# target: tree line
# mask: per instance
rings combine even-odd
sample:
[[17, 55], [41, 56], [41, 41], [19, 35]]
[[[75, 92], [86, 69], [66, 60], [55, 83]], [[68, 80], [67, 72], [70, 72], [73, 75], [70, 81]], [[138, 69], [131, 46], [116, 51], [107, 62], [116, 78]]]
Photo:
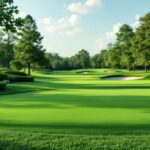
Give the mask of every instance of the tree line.
[[79, 51], [77, 54], [69, 58], [63, 58], [61, 57], [57, 54], [53, 54], [47, 53], [46, 55], [49, 61], [50, 65], [52, 69], [74, 69], [95, 68], [114, 68], [114, 69], [118, 68], [123, 69], [125, 68], [129, 70], [129, 71], [134, 70], [137, 68], [145, 69], [145, 71], [147, 71], [149, 66], [150, 66], [150, 13], [147, 13], [145, 16], [140, 18], [140, 25], [135, 31], [130, 25], [126, 24], [125, 24], [121, 26], [119, 31], [116, 35], [116, 42], [112, 44], [112, 43], [108, 44], [108, 45], [107, 49], [102, 50], [97, 54], [92, 57], [91, 58], [88, 52], [89, 51], [83, 50]]
[[135, 30], [130, 26], [126, 24], [122, 25], [119, 31], [116, 35], [116, 42], [108, 45], [107, 49], [102, 50], [97, 54], [91, 57], [88, 51], [83, 49], [73, 56], [64, 58], [58, 55], [60, 54], [48, 53], [43, 47], [42, 42], [43, 38], [37, 27], [36, 22], [31, 15], [28, 15], [24, 18], [19, 18], [13, 17], [19, 13], [17, 6], [13, 6], [13, 0], [4, 0], [0, 2], [0, 6], [1, 10], [0, 15], [0, 25], [1, 29], [0, 34], [0, 63], [1, 67], [6, 67], [11, 68], [16, 70], [27, 69], [29, 76], [31, 68], [40, 69], [68, 70], [73, 69], [98, 68], [126, 68], [129, 70], [134, 70], [140, 67], [145, 68], [145, 71], [147, 71], [150, 64], [150, 13], [146, 14], [145, 16], [140, 18], [140, 26]]

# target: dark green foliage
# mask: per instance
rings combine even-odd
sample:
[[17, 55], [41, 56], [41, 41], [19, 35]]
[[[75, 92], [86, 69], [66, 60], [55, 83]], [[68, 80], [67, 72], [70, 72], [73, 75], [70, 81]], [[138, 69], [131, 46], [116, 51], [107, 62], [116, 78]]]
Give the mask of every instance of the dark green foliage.
[[11, 68], [16, 70], [20, 70], [23, 69], [23, 65], [21, 61], [17, 60], [12, 60], [10, 63]]
[[7, 78], [7, 74], [3, 73], [0, 73], [0, 81], [6, 80]]
[[6, 32], [0, 31], [0, 63], [2, 67], [5, 67], [10, 68], [10, 63], [13, 59], [14, 58], [14, 54], [13, 50], [15, 38], [14, 40], [14, 34], [10, 32]]
[[118, 45], [114, 45], [114, 47], [110, 49], [109, 50], [107, 56], [107, 63], [108, 67], [113, 68], [120, 68], [121, 64], [120, 66], [121, 58], [121, 54], [120, 47]]
[[90, 60], [91, 62], [90, 57], [90, 56], [88, 52], [86, 50], [82, 49], [82, 50], [77, 53], [79, 54], [77, 54], [71, 58], [71, 62], [73, 70], [74, 69], [81, 69], [90, 68], [91, 66], [90, 62], [91, 64]]
[[14, 1], [12, 0], [0, 0], [0, 27], [2, 27], [7, 31], [16, 31], [16, 26], [20, 26], [22, 22], [23, 21], [19, 18], [16, 19], [14, 16], [19, 13], [17, 6], [15, 6], [13, 5]]
[[107, 50], [103, 50], [98, 54], [96, 54], [96, 55], [92, 57], [91, 61], [93, 69], [94, 68], [103, 68], [107, 67], [106, 62], [107, 54]]
[[132, 28], [129, 25], [125, 24], [123, 25], [122, 25], [118, 33], [117, 34], [117, 39], [116, 44], [119, 48], [121, 52], [120, 57], [121, 57], [120, 62], [120, 66], [123, 67], [128, 68], [130, 70], [133, 66], [134, 62], [134, 58], [131, 50], [132, 45], [132, 41], [135, 35], [135, 33], [134, 33]]
[[34, 81], [34, 77], [30, 76], [24, 76], [12, 75], [8, 75], [8, 80], [11, 82], [33, 82]]
[[90, 68], [91, 66], [91, 62], [90, 58], [91, 59], [89, 54], [86, 50], [82, 50], [80, 51], [75, 55], [69, 58], [64, 58], [59, 56], [58, 54], [46, 53], [46, 57], [49, 61], [49, 67], [47, 68], [51, 68], [55, 70], [66, 70], [75, 69]]
[[9, 71], [11, 70], [5, 72], [8, 74], [16, 75], [23, 76], [27, 76], [27, 74], [23, 72], [13, 71]]
[[136, 64], [138, 65], [142, 65], [145, 66], [145, 70], [147, 71], [147, 66], [149, 66], [150, 64], [150, 13], [147, 14], [143, 17], [142, 17], [140, 21], [141, 21], [141, 25], [140, 26], [137, 30], [135, 37], [132, 44], [132, 49], [134, 56], [136, 60]]
[[6, 83], [2, 82], [0, 82], [0, 91], [4, 91], [6, 87]]

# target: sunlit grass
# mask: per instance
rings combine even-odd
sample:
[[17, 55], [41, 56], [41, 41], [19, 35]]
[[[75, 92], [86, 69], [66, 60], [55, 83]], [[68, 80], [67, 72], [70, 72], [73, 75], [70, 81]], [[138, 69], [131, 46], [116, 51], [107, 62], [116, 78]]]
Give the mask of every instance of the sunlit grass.
[[[94, 70], [89, 70], [90, 74], [80, 75], [80, 71], [56, 71], [48, 73], [33, 72], [33, 75], [36, 76], [36, 81], [32, 83], [24, 83], [10, 84], [7, 89], [0, 97], [0, 126], [2, 131], [14, 130], [19, 131], [30, 131], [60, 133], [96, 133], [98, 134], [103, 131], [106, 132], [111, 129], [114, 132], [132, 132], [141, 130], [143, 132], [150, 129], [150, 80], [148, 79], [129, 81], [106, 81], [101, 79], [102, 76], [106, 76], [114, 73], [108, 73], [105, 69], [99, 70], [92, 69]], [[115, 72], [115, 74], [122, 74], [141, 75], [146, 77], [150, 74], [139, 71], [140, 72], [129, 72], [124, 70]]]

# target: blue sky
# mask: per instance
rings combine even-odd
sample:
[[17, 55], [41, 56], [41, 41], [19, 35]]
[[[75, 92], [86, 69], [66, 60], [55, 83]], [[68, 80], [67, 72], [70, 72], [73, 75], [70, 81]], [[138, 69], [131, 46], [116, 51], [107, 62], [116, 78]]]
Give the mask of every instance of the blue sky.
[[149, 12], [150, 12], [150, 0], [15, 0], [15, 4], [19, 6], [20, 14], [23, 18], [26, 14], [31, 14], [36, 20], [40, 31], [44, 38], [43, 42], [44, 46], [48, 51], [52, 52], [56, 52], [63, 56], [70, 56], [76, 53], [81, 49], [85, 49], [89, 51], [91, 55], [97, 53], [102, 49], [106, 48], [107, 44], [115, 41], [115, 35], [118, 31], [121, 25], [125, 23], [130, 24], [135, 30], [139, 25], [139, 18]]

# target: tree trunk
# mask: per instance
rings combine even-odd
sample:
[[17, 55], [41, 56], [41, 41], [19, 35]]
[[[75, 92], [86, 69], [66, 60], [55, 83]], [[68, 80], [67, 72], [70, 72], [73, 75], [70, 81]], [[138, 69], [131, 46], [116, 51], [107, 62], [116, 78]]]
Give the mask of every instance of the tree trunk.
[[26, 67], [24, 67], [24, 73], [26, 73]]
[[32, 64], [28, 63], [28, 74], [30, 77], [31, 73], [31, 65]]
[[10, 68], [10, 40], [9, 33], [7, 33], [7, 56], [8, 54], [7, 59], [7, 66], [9, 70]]
[[135, 71], [135, 66], [133, 64], [133, 68], [132, 66], [134, 73]]
[[145, 72], [147, 72], [147, 66], [145, 64]]
[[128, 67], [128, 71], [130, 72], [131, 71], [131, 67], [129, 65]]

